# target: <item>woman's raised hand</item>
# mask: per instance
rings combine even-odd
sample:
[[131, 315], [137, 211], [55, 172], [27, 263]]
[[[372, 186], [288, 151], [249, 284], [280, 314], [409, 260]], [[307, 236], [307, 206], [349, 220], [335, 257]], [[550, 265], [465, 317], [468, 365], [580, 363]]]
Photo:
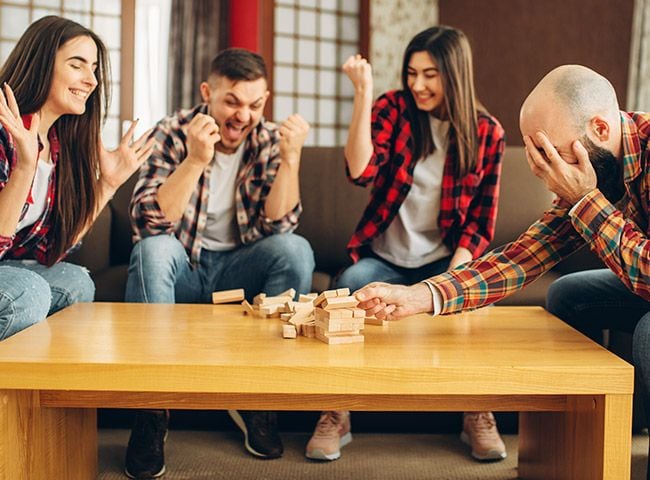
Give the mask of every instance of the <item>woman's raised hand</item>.
[[368, 61], [359, 54], [349, 57], [345, 62], [342, 67], [343, 72], [349, 77], [353, 84], [356, 93], [372, 93], [373, 84], [372, 69]]
[[31, 117], [31, 122], [29, 128], [26, 128], [23, 122], [16, 99], [10, 86], [4, 83], [4, 94], [0, 88], [0, 122], [7, 131], [9, 132], [18, 151], [18, 159], [17, 168], [26, 168], [33, 172], [35, 170], [38, 159], [39, 152], [38, 139], [38, 129], [40, 122], [40, 113], [34, 113]]
[[132, 123], [130, 128], [122, 138], [117, 148], [112, 151], [107, 151], [100, 139], [100, 181], [103, 181], [110, 190], [115, 191], [129, 178], [152, 153], [155, 139], [152, 137], [147, 142], [147, 138], [152, 133], [151, 128], [136, 140], [132, 141], [138, 120]]

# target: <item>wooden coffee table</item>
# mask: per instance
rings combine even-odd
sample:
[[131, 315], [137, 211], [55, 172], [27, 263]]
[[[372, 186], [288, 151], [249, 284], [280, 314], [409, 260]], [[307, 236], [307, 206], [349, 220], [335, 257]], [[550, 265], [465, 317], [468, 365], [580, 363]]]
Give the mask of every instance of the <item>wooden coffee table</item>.
[[633, 367], [537, 307], [492, 307], [465, 314], [443, 317], [415, 316], [383, 327], [367, 326], [365, 344], [329, 345], [304, 337], [293, 340], [281, 339], [281, 320], [245, 317], [240, 306], [125, 304], [98, 303], [75, 305], [0, 343], [0, 479], [91, 479], [97, 475], [96, 407], [141, 408], [305, 410], [338, 409], [385, 411], [520, 411], [519, 436], [519, 477], [527, 479], [630, 479], [631, 418]]

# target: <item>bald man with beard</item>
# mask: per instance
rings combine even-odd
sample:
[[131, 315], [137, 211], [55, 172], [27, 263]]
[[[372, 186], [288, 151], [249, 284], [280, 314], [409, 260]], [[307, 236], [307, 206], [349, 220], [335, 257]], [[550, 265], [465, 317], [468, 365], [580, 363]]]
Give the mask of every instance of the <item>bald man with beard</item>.
[[650, 205], [650, 114], [620, 112], [616, 94], [609, 81], [589, 68], [577, 65], [564, 65], [553, 70], [544, 77], [524, 101], [520, 113], [520, 127], [530, 168], [557, 197], [551, 208], [517, 239], [451, 271], [410, 286], [373, 283], [355, 293], [367, 313], [391, 320], [418, 313], [450, 314], [489, 305], [523, 288], [559, 262], [587, 245], [609, 268], [579, 272], [564, 276], [552, 284], [547, 295], [547, 310], [594, 339], [601, 340], [603, 328], [633, 333], [634, 361], [642, 380], [646, 411], [650, 412], [650, 229], [649, 220]]

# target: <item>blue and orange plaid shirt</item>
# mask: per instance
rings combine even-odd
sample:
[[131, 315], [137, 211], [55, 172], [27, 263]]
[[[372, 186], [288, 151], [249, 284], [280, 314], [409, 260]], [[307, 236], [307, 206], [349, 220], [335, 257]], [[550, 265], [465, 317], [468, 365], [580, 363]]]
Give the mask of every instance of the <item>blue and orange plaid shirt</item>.
[[646, 300], [650, 300], [650, 227], [649, 223], [650, 203], [650, 113], [621, 113], [624, 179], [626, 195], [614, 206], [599, 190], [595, 189], [578, 202], [571, 211], [558, 202], [516, 240], [454, 270], [431, 278], [441, 294], [443, 302], [441, 313], [448, 314], [492, 304], [522, 288], [583, 246], [588, 245], [632, 292]]
[[[52, 212], [55, 204], [56, 186], [56, 165], [58, 161], [60, 148], [55, 128], [51, 128], [47, 135], [50, 145], [51, 158], [54, 165], [50, 178], [46, 198], [45, 210], [35, 223], [20, 230], [10, 237], [0, 236], [0, 259], [34, 259], [42, 264], [46, 264], [48, 259], [48, 247], [51, 241], [50, 231]], [[0, 125], [0, 191], [4, 188], [9, 180], [12, 171], [20, 160], [18, 156], [16, 147], [11, 136], [4, 128]], [[21, 219], [25, 216], [31, 201], [31, 191], [22, 207]], [[28, 128], [31, 117], [32, 116], [27, 115], [22, 118], [24, 123]], [[42, 149], [42, 145], [38, 146]]]
[[[187, 156], [185, 126], [199, 113], [207, 114], [207, 104], [201, 104], [191, 109], [182, 110], [161, 120], [152, 134], [156, 138], [153, 153], [141, 168], [130, 206], [132, 225], [136, 242], [146, 237], [163, 234], [174, 234], [184, 246], [193, 264], [198, 265], [204, 229], [206, 224], [211, 168], [207, 168], [201, 176], [182, 217], [178, 222], [169, 222], [157, 202], [157, 190]], [[242, 244], [250, 244], [268, 235], [293, 231], [297, 227], [302, 208], [300, 202], [282, 218], [273, 221], [265, 216], [264, 205], [280, 165], [278, 126], [263, 120], [253, 130], [246, 139], [245, 151], [237, 177], [235, 190], [236, 218]]]
[[[455, 137], [451, 136], [444, 166], [438, 222], [444, 243], [454, 252], [458, 247], [468, 248], [474, 259], [483, 253], [493, 238], [497, 211], [503, 151], [505, 147], [504, 130], [496, 119], [484, 113], [478, 113], [478, 149], [475, 170], [458, 179], [454, 174], [455, 160]], [[365, 171], [356, 179], [351, 178], [348, 169], [347, 174], [351, 181], [362, 186], [372, 185], [371, 199], [347, 247], [351, 257], [356, 262], [360, 257], [360, 249], [384, 232], [393, 220], [409, 192], [413, 182], [413, 172], [418, 159], [413, 158], [414, 143], [404, 91], [399, 90], [388, 92], [378, 98], [373, 107], [371, 122], [373, 154]]]

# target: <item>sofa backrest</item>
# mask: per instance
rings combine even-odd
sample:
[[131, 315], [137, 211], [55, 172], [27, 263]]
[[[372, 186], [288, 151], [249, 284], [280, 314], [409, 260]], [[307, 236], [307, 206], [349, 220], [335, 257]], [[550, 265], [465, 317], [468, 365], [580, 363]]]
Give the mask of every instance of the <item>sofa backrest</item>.
[[346, 247], [368, 201], [369, 189], [354, 185], [346, 178], [343, 147], [308, 147], [303, 149], [301, 164], [300, 181], [303, 211], [299, 227], [296, 232], [310, 241], [316, 257], [316, 269], [333, 274], [350, 262], [346, 251]]
[[546, 189], [545, 184], [532, 173], [525, 158], [525, 147], [507, 146], [502, 161], [502, 170], [499, 203], [495, 235], [490, 247], [493, 248], [509, 242], [515, 239], [522, 233], [550, 207], [553, 200], [554, 195]]

